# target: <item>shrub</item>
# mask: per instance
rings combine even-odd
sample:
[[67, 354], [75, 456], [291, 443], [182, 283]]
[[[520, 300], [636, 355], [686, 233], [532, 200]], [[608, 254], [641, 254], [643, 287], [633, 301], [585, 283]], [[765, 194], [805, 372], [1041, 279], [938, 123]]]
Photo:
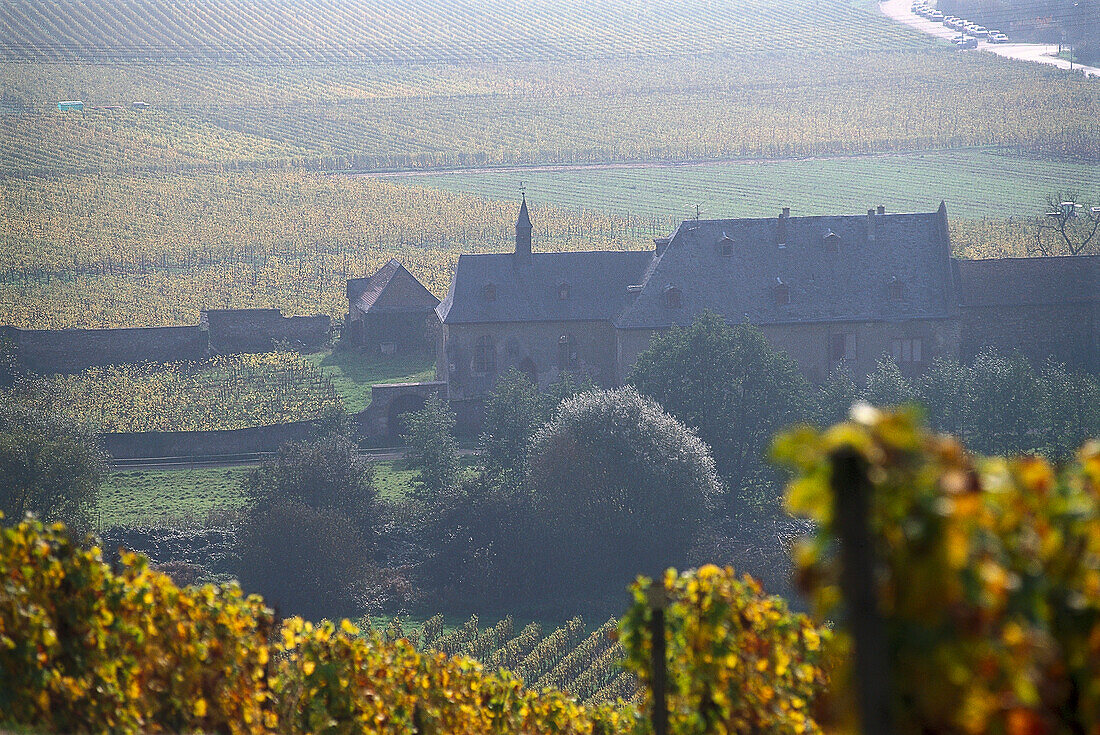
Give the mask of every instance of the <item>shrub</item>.
[[669, 731], [678, 735], [713, 733], [808, 733], [821, 732], [812, 715], [816, 697], [828, 683], [822, 663], [829, 632], [812, 624], [805, 615], [792, 614], [783, 599], [764, 595], [758, 582], [747, 576], [739, 579], [732, 569], [708, 565], [680, 575], [670, 568], [659, 582], [642, 577], [631, 588], [633, 603], [620, 623], [621, 639], [627, 653], [627, 668], [636, 673], [643, 686], [643, 708], [652, 709], [652, 665], [651, 598], [655, 595], [667, 603], [664, 614], [666, 643]]
[[239, 579], [245, 589], [261, 594], [284, 615], [302, 615], [315, 619], [350, 613], [358, 609], [374, 575], [369, 552], [370, 548], [359, 528], [347, 517], [333, 509], [311, 507], [295, 499], [256, 507], [248, 513], [238, 533]]
[[630, 387], [611, 391], [582, 393], [562, 403], [553, 419], [538, 431], [531, 443], [527, 483], [532, 505], [522, 551], [543, 562], [542, 579], [556, 594], [565, 591], [592, 593], [617, 588], [639, 572], [651, 572], [682, 561], [706, 514], [720, 496], [721, 486], [707, 447], [692, 431]]
[[47, 732], [166, 731], [250, 732], [259, 729], [269, 719], [264, 681], [272, 616], [258, 597], [244, 597], [237, 586], [180, 589], [165, 575], [150, 571], [144, 558], [125, 554], [116, 573], [103, 562], [98, 548], [84, 549], [73, 543], [62, 525], [47, 527], [36, 521], [25, 521], [0, 533], [0, 723], [30, 725]]
[[[776, 453], [799, 471], [787, 492], [790, 510], [813, 520], [819, 530], [796, 551], [800, 585], [812, 596], [818, 614], [842, 622], [848, 618], [839, 592], [830, 456], [836, 449], [855, 450], [865, 463], [870, 489], [869, 528], [873, 541], [875, 602], [884, 622], [888, 669], [877, 674], [888, 683], [894, 726], [897, 733], [1024, 732], [1097, 732], [1100, 728], [1100, 442], [1087, 443], [1074, 463], [1057, 472], [1044, 460], [1036, 457], [974, 459], [953, 438], [929, 434], [908, 413], [881, 413], [865, 405], [853, 410], [853, 420], [823, 432], [800, 428], [776, 442]], [[834, 714], [852, 713], [851, 688], [844, 684], [830, 694]], [[850, 650], [849, 630], [837, 635], [838, 651]], [[846, 658], [838, 682], [851, 681]]]

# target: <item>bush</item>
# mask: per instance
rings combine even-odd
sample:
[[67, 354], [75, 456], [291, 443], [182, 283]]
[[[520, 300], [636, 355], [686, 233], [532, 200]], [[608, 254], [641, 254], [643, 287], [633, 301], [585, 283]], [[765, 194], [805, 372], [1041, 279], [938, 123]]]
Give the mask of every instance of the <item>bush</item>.
[[[806, 428], [778, 440], [775, 452], [799, 471], [786, 496], [791, 510], [814, 521], [819, 531], [796, 551], [800, 585], [814, 600], [818, 615], [842, 622], [848, 619], [839, 590], [830, 457], [837, 449], [855, 450], [866, 464], [866, 478], [871, 487], [869, 521], [876, 565], [873, 582], [877, 605], [886, 627], [887, 669], [876, 674], [890, 684], [890, 705], [896, 733], [1026, 732], [1097, 732], [1100, 728], [1100, 442], [1083, 447], [1076, 461], [1059, 472], [1037, 457], [974, 459], [953, 439], [928, 433], [907, 413], [881, 413], [865, 405], [853, 410], [854, 420], [821, 433]], [[852, 713], [849, 658], [845, 655], [830, 709], [836, 714]], [[850, 650], [850, 630], [838, 635], [838, 650]]]
[[682, 561], [704, 518], [719, 496], [722, 488], [707, 447], [693, 432], [630, 387], [611, 391], [582, 393], [563, 402], [554, 418], [537, 432], [531, 443], [527, 484], [531, 506], [521, 549], [529, 558], [541, 561], [540, 578], [556, 595], [568, 591], [591, 594], [617, 588], [638, 573], [658, 571]]
[[0, 727], [53, 732], [106, 732], [345, 733], [376, 732], [472, 735], [479, 733], [574, 734], [635, 732], [639, 723], [633, 708], [585, 708], [558, 691], [525, 692], [519, 679], [504, 671], [489, 675], [471, 659], [418, 653], [407, 640], [364, 639], [350, 622], [312, 624], [293, 617], [279, 631], [272, 630], [272, 614], [258, 597], [243, 597], [236, 586], [178, 589], [167, 576], [149, 570], [142, 558], [127, 554], [117, 573], [101, 561], [98, 551], [74, 547], [61, 526], [47, 528], [33, 521], [0, 532]]
[[70, 525], [79, 536], [91, 531], [97, 505], [97, 493], [106, 470], [106, 458], [91, 435], [73, 426], [71, 422], [46, 410], [17, 400], [11, 395], [0, 394], [0, 512], [13, 521], [18, 521], [29, 512], [48, 522], [62, 521]]
[[642, 577], [631, 588], [633, 603], [620, 623], [621, 639], [627, 654], [627, 665], [643, 685], [643, 709], [652, 709], [652, 598], [656, 592], [665, 605], [664, 620], [666, 634], [669, 731], [677, 735], [712, 733], [813, 733], [821, 731], [812, 716], [816, 698], [826, 686], [827, 678], [822, 663], [830, 632], [814, 625], [806, 616], [789, 612], [783, 599], [764, 595], [759, 584], [748, 576], [738, 579], [733, 570], [709, 565], [680, 575], [669, 569], [659, 582]]
[[179, 589], [167, 576], [150, 571], [144, 558], [125, 554], [116, 573], [103, 563], [98, 548], [83, 549], [72, 542], [61, 524], [47, 528], [35, 520], [0, 530], [0, 722], [4, 724], [32, 726], [45, 732], [166, 731], [248, 732], [262, 728], [268, 710], [264, 682], [272, 617], [259, 598], [243, 596], [237, 586]]
[[301, 615], [315, 619], [353, 613], [359, 609], [376, 574], [370, 556], [370, 547], [358, 527], [345, 515], [327, 508], [313, 508], [296, 500], [288, 500], [258, 507], [248, 514], [238, 533], [237, 545], [239, 559], [238, 576], [245, 589], [260, 594], [283, 615]]

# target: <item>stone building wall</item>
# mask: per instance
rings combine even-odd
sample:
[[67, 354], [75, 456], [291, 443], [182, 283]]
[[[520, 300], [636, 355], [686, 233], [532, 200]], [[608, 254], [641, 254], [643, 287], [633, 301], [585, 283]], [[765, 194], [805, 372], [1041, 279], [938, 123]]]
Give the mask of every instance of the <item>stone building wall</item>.
[[1018, 351], [1037, 367], [1050, 358], [1064, 363], [1072, 369], [1100, 373], [1100, 300], [1089, 303], [1009, 304], [966, 307], [963, 311], [961, 340], [963, 360], [971, 360], [983, 347], [993, 347], [1002, 352]]
[[[572, 337], [576, 359], [567, 369], [572, 373], [588, 375], [599, 385], [611, 387], [618, 383], [616, 367], [615, 330], [609, 323], [600, 321], [558, 322], [549, 321], [496, 324], [444, 325], [437, 370], [440, 377], [447, 376], [451, 401], [482, 398], [490, 391], [497, 378], [511, 367], [536, 376], [539, 385], [544, 386], [553, 381], [561, 371], [561, 336]], [[495, 371], [477, 374], [474, 369], [474, 355], [477, 342], [481, 337], [492, 337], [495, 348]]]

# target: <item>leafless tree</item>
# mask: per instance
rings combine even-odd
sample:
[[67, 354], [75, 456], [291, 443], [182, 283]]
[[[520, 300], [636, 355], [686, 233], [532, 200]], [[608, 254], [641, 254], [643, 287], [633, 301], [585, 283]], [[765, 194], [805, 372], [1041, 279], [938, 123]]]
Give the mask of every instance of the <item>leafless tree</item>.
[[1073, 193], [1062, 193], [1049, 196], [1047, 212], [1037, 218], [1035, 224], [1035, 243], [1034, 252], [1042, 256], [1095, 254], [1100, 253], [1100, 209], [1100, 198], [1083, 204], [1080, 196]]

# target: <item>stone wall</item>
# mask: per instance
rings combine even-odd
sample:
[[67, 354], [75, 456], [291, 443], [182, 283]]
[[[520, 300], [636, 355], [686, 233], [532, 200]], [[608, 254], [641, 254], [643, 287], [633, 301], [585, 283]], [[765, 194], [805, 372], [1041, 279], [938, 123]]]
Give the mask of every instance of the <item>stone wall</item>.
[[354, 320], [346, 319], [343, 338], [374, 355], [383, 354], [388, 348], [399, 354], [435, 354], [436, 344], [440, 337], [440, 324], [434, 310], [420, 312], [394, 312], [368, 313]]
[[227, 354], [268, 352], [283, 343], [291, 349], [308, 352], [318, 350], [330, 341], [332, 330], [331, 318], [326, 315], [284, 317], [279, 309], [221, 309], [217, 310], [204, 310], [201, 314], [200, 326], [207, 331], [209, 348], [213, 352]]
[[107, 433], [99, 435], [101, 446], [113, 459], [125, 459], [175, 457], [207, 457], [277, 451], [285, 442], [306, 440], [319, 428], [319, 421], [301, 421], [289, 423], [229, 430], [162, 432]]
[[199, 325], [112, 329], [26, 330], [0, 325], [0, 340], [10, 341], [14, 345], [16, 364], [24, 370], [42, 375], [75, 373], [96, 366], [150, 362], [166, 362], [201, 359], [211, 352], [230, 354], [271, 351], [276, 345], [285, 344], [292, 349], [309, 352], [322, 348], [331, 338], [331, 318], [326, 315], [284, 317], [278, 309], [204, 310]]
[[206, 352], [205, 335], [197, 325], [190, 326], [112, 329], [24, 330], [0, 325], [0, 339], [9, 340], [14, 345], [17, 364], [25, 370], [39, 374], [76, 373], [91, 367], [125, 363], [162, 362], [200, 359]]

